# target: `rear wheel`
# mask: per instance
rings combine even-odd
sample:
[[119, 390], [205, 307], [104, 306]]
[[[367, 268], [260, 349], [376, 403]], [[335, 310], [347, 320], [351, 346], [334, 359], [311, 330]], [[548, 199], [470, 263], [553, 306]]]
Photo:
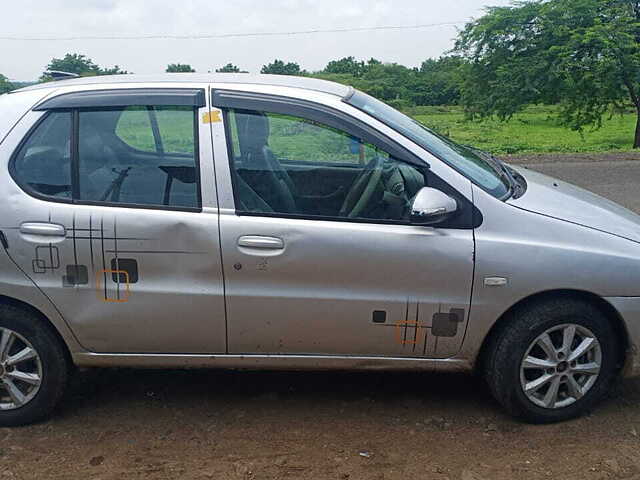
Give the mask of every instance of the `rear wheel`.
[[63, 346], [57, 336], [34, 315], [12, 306], [2, 305], [0, 309], [0, 426], [14, 426], [32, 423], [45, 418], [51, 413], [61, 398], [67, 383], [69, 366]]
[[507, 324], [494, 341], [486, 367], [485, 376], [494, 396], [512, 414], [534, 423], [547, 423], [565, 420], [584, 414], [599, 402], [606, 394], [616, 375], [616, 361], [619, 347], [615, 333], [608, 320], [600, 311], [583, 302], [567, 299], [534, 304], [511, 313]]

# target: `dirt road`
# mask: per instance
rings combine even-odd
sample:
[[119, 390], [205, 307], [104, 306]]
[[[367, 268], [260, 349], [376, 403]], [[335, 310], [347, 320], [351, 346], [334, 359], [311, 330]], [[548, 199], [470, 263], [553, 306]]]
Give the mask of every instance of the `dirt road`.
[[[0, 480], [7, 479], [344, 479], [465, 479], [587, 479], [640, 478], [640, 380], [624, 381], [605, 404], [590, 416], [560, 425], [530, 426], [512, 420], [495, 404], [479, 381], [463, 375], [388, 373], [279, 373], [180, 371], [105, 370], [80, 372], [56, 417], [47, 423], [18, 429], [0, 429]], [[640, 162], [614, 157], [598, 163], [589, 158], [561, 158], [550, 164], [539, 158], [524, 160], [535, 169], [578, 183], [640, 210]]]

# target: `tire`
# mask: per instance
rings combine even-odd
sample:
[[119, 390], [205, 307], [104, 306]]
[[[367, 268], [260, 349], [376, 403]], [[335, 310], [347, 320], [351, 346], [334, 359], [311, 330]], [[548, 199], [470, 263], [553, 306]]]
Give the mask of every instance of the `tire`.
[[[589, 304], [575, 299], [554, 299], [531, 304], [513, 311], [506, 320], [505, 325], [490, 344], [484, 374], [486, 380], [493, 395], [510, 414], [531, 423], [539, 424], [559, 422], [580, 416], [588, 412], [606, 396], [617, 377], [620, 345], [616, 333], [605, 315]], [[577, 357], [583, 345], [591, 345], [583, 356]], [[563, 348], [570, 342], [564, 338], [566, 330], [566, 339], [573, 338], [570, 348]], [[547, 337], [551, 342], [552, 350], [548, 349]], [[595, 372], [599, 363], [598, 373], [581, 373], [589, 371]], [[549, 368], [549, 362], [556, 365]], [[572, 327], [575, 334], [571, 337]]]
[[[52, 413], [62, 397], [67, 385], [70, 369], [70, 365], [65, 347], [49, 326], [34, 314], [23, 309], [8, 305], [0, 305], [0, 350], [2, 350], [3, 337], [6, 343], [12, 343], [12, 347], [0, 353], [0, 427], [12, 427], [34, 423], [45, 419]], [[9, 366], [8, 358], [16, 359], [15, 354], [20, 351], [24, 352], [26, 348], [31, 348], [37, 356], [24, 360], [13, 366]], [[30, 383], [15, 379], [16, 372], [21, 375], [25, 373], [32, 375]], [[19, 390], [18, 395], [13, 388], [13, 398], [9, 393], [6, 378]], [[35, 380], [34, 374], [40, 378], [38, 386], [32, 384]], [[21, 401], [14, 401], [17, 397]], [[10, 342], [6, 338], [11, 338]], [[9, 377], [13, 371], [13, 376]]]

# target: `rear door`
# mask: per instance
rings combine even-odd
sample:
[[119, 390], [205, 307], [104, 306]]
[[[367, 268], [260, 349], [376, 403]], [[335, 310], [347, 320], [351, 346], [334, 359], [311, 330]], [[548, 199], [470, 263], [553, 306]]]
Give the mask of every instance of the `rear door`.
[[16, 151], [9, 166], [14, 181], [3, 186], [11, 199], [1, 218], [12, 258], [57, 306], [82, 345], [93, 352], [144, 353], [209, 353], [226, 351], [224, 301], [209, 126], [198, 121], [208, 112], [204, 89], [120, 89], [109, 91], [75, 93], [53, 98], [38, 107], [40, 118]]

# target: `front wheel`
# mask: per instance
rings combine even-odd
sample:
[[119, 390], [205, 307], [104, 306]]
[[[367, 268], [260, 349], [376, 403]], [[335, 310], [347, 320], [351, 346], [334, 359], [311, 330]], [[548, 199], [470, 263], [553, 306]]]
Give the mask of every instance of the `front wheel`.
[[53, 333], [39, 318], [21, 309], [1, 304], [0, 309], [0, 428], [28, 424], [44, 419], [51, 413], [61, 398], [67, 383], [69, 364], [60, 340]]
[[566, 299], [539, 303], [517, 310], [511, 314], [507, 325], [494, 340], [486, 367], [485, 376], [492, 392], [498, 401], [512, 414], [533, 423], [550, 423], [569, 419], [582, 415], [598, 403], [606, 394], [616, 375], [619, 344], [616, 335], [607, 318], [598, 310], [583, 302]]

